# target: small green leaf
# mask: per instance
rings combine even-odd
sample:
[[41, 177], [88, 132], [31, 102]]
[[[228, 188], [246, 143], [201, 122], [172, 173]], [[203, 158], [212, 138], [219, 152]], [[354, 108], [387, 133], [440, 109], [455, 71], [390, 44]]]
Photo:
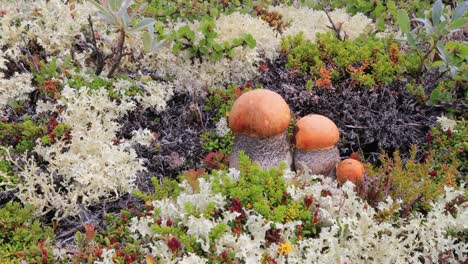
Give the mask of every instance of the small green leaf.
[[462, 17], [454, 21], [450, 24], [450, 29], [456, 29], [468, 23], [468, 18], [466, 17]]
[[223, 47], [219, 44], [218, 43], [214, 43], [213, 46], [213, 50], [217, 52], [218, 52], [222, 51]]
[[234, 46], [238, 46], [242, 45], [243, 41], [241, 39], [237, 38], [236, 38], [232, 40], [232, 45]]
[[376, 25], [378, 29], [378, 30], [383, 31], [385, 30], [385, 24], [384, 17], [382, 16], [378, 16], [380, 17], [377, 17], [376, 21]]
[[147, 53], [151, 51], [152, 45], [152, 38], [148, 32], [144, 32], [142, 36], [143, 43], [144, 45], [144, 49], [146, 53], [147, 51]]
[[397, 22], [400, 28], [403, 33], [408, 34], [410, 31], [411, 30], [410, 25], [410, 20], [408, 14], [405, 10], [401, 9], [397, 11]]
[[234, 57], [235, 53], [233, 49], [229, 49], [227, 52], [227, 56], [231, 58]]
[[132, 27], [132, 31], [139, 31], [147, 27], [149, 27], [153, 26], [156, 22], [157, 21], [151, 18], [143, 18], [142, 20], [138, 22], [135, 26]]
[[247, 43], [248, 47], [252, 49], [255, 48], [256, 44], [256, 41], [251, 34], [247, 34], [246, 36], [245, 34], [244, 41]]
[[444, 62], [441, 60], [433, 62], [431, 66], [434, 67], [439, 67], [444, 65]]

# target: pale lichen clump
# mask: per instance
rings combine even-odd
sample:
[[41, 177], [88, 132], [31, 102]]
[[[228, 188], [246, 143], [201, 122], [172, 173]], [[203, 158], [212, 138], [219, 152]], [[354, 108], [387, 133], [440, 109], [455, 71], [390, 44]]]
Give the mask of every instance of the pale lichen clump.
[[[237, 12], [229, 15], [223, 15], [218, 19], [216, 21], [216, 29], [218, 33], [217, 40], [221, 42], [227, 41], [231, 41], [235, 38], [240, 38], [247, 34], [251, 34], [256, 41], [257, 45], [254, 49], [246, 49], [245, 52], [249, 53], [254, 52], [258, 54], [262, 54], [266, 59], [274, 60], [278, 55], [278, 49], [280, 45], [280, 36], [265, 22], [259, 18], [246, 14], [241, 14]], [[242, 55], [236, 55], [241, 59], [242, 59]]]
[[33, 78], [32, 74], [26, 73], [16, 73], [11, 77], [9, 79], [3, 78], [3, 75], [0, 71], [0, 107], [1, 107], [14, 100], [26, 98], [26, 95], [35, 90], [31, 83]]
[[[203, 94], [210, 87], [217, 86], [221, 86], [232, 83], [242, 83], [252, 79], [258, 76], [257, 65], [263, 58], [274, 59], [278, 56], [278, 51], [280, 44], [280, 37], [262, 20], [246, 14], [235, 13], [228, 15], [223, 15], [215, 21], [217, 36], [216, 41], [221, 43], [245, 36], [247, 34], [251, 34], [256, 41], [256, 47], [252, 49], [237, 47], [232, 58], [225, 57], [216, 61], [206, 57], [201, 60], [197, 59], [193, 60], [188, 52], [181, 52], [177, 55], [172, 53], [170, 48], [163, 48], [154, 54], [156, 59], [150, 59], [147, 55], [145, 58], [149, 64], [152, 60], [156, 65], [161, 75], [172, 79], [179, 92], [188, 92], [196, 94]], [[197, 33], [197, 38], [201, 37], [197, 29], [200, 24], [199, 20], [191, 23], [179, 23], [173, 26], [169, 29], [176, 29], [184, 25], [188, 25], [193, 30]]]
[[[200, 189], [194, 192], [190, 184], [185, 179], [179, 185], [180, 195], [174, 199], [168, 198], [151, 202], [154, 208], [148, 212], [149, 215], [158, 214], [163, 223], [170, 217], [173, 226], [190, 229], [190, 236], [202, 245], [203, 252], [191, 254], [189, 258], [187, 254], [174, 254], [164, 241], [157, 239], [161, 234], [153, 228], [154, 224], [150, 217], [136, 217], [132, 219], [129, 229], [134, 239], [144, 239], [151, 242], [142, 244], [142, 249], [149, 254], [160, 257], [162, 261], [169, 263], [193, 260], [203, 263], [205, 254], [214, 251], [218, 256], [224, 252], [234, 252], [235, 261], [250, 263], [260, 263], [265, 255], [280, 263], [382, 263], [386, 262], [401, 263], [436, 260], [444, 253], [451, 262], [465, 261], [468, 251], [462, 242], [446, 231], [450, 229], [453, 234], [465, 230], [468, 217], [466, 202], [458, 207], [458, 212], [453, 215], [446, 212], [445, 206], [464, 193], [463, 190], [445, 189], [445, 194], [432, 204], [432, 209], [424, 216], [420, 214], [411, 215], [406, 219], [396, 219], [392, 218], [382, 221], [376, 215], [391, 210], [399, 210], [400, 202], [389, 198], [374, 208], [361, 199], [354, 190], [354, 185], [349, 182], [342, 186], [335, 180], [318, 175], [313, 175], [308, 171], [298, 174], [288, 170], [284, 171], [283, 177], [287, 185], [287, 193], [294, 201], [301, 202], [307, 197], [314, 197], [314, 203], [309, 210], [317, 212], [316, 216], [321, 224], [321, 230], [317, 237], [297, 239], [296, 228], [302, 221], [291, 221], [283, 223], [272, 222], [254, 210], [244, 208], [245, 220], [240, 235], [235, 229], [228, 227], [222, 235], [215, 240], [211, 240], [209, 234], [218, 224], [226, 224], [238, 217], [241, 213], [228, 211], [223, 205], [229, 204], [231, 198], [214, 192], [213, 187], [222, 175], [232, 180], [231, 184], [236, 184], [239, 180], [234, 174], [239, 173], [232, 169], [229, 173], [219, 172], [199, 179]], [[196, 215], [186, 212], [188, 207], [197, 208], [197, 212], [201, 212], [208, 204], [213, 204], [219, 214], [216, 218], [202, 214]], [[265, 232], [273, 226], [280, 231], [278, 235], [279, 243], [269, 243], [265, 238]]]
[[[66, 108], [59, 116], [58, 121], [71, 125], [71, 141], [58, 140], [49, 146], [42, 145], [39, 141], [34, 150], [42, 159], [48, 163], [47, 168], [39, 168], [34, 159], [23, 157], [21, 162], [9, 159], [17, 164], [24, 163], [24, 165], [19, 165], [20, 170], [18, 174], [22, 181], [17, 185], [18, 191], [17, 196], [22, 202], [33, 204], [40, 215], [55, 210], [55, 217], [60, 218], [79, 213], [81, 206], [95, 204], [104, 200], [114, 199], [120, 195], [131, 191], [138, 172], [144, 170], [142, 162], [128, 143], [114, 144], [115, 136], [121, 125], [114, 120], [120, 117], [136, 105], [124, 97], [119, 105], [109, 99], [107, 91], [102, 88], [97, 91], [91, 92], [83, 86], [79, 91], [66, 85], [62, 92], [62, 96], [58, 103]], [[56, 188], [58, 183], [66, 190]]]
[[197, 60], [192, 61], [189, 55], [185, 53], [181, 53], [177, 55], [173, 54], [169, 48], [163, 48], [157, 54], [157, 66], [160, 74], [165, 77], [172, 80], [176, 88], [175, 92], [186, 93], [190, 93], [196, 95], [200, 95], [206, 93], [209, 87], [222, 86], [231, 83], [241, 83], [256, 77], [257, 73], [254, 63], [257, 57], [250, 55], [241, 59], [243, 60], [223, 58], [217, 61], [213, 61], [207, 58], [201, 62]]
[[[284, 20], [290, 22], [290, 24], [283, 33], [283, 36], [291, 36], [296, 35], [301, 32], [304, 32], [304, 37], [313, 41], [315, 41], [317, 33], [325, 33], [331, 31], [332, 24], [330, 22], [325, 12], [304, 7], [299, 8], [283, 6], [279, 6], [275, 7], [271, 7], [269, 10], [276, 11], [282, 15]], [[355, 39], [360, 35], [370, 33], [374, 27], [371, 19], [362, 14], [357, 14], [353, 16], [349, 15], [344, 9], [338, 9], [333, 11], [329, 12], [331, 19], [335, 25], [341, 29], [341, 36], [351, 39]]]
[[[59, 0], [53, 0], [49, 1], [39, 1], [31, 3], [24, 1], [19, 1], [15, 3], [0, 3], [0, 9], [6, 13], [0, 17], [0, 30], [2, 33], [2, 38], [0, 38], [0, 45], [9, 49], [9, 55], [14, 58], [20, 57], [19, 48], [29, 41], [36, 41], [48, 54], [57, 56], [62, 59], [67, 55], [69, 55], [76, 38], [82, 35], [81, 30], [88, 25], [87, 19], [89, 15], [93, 15], [96, 9], [86, 2], [78, 4], [73, 3], [65, 4]], [[101, 29], [104, 24], [96, 22], [96, 25]]]

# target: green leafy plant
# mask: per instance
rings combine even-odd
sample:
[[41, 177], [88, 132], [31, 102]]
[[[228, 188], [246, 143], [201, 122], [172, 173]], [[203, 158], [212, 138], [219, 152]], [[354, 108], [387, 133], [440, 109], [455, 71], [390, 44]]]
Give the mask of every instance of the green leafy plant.
[[[252, 82], [248, 82], [244, 85], [228, 85], [225, 89], [219, 88], [213, 88], [209, 89], [209, 93], [205, 100], [204, 111], [213, 112], [214, 116], [212, 120], [217, 123], [223, 118], [228, 118], [230, 110], [236, 99], [243, 93], [253, 89], [260, 88], [260, 85], [255, 86]], [[224, 155], [229, 155], [232, 149], [234, 140], [233, 132], [230, 132], [223, 136], [218, 135], [215, 131], [206, 131], [201, 136], [201, 144], [205, 154], [216, 153], [221, 153]]]
[[[156, 22], [153, 18], [143, 17], [139, 18], [136, 16], [136, 12], [130, 13], [128, 11], [135, 2], [132, 0], [103, 0], [99, 3], [94, 0], [89, 1], [97, 7], [102, 18], [110, 25], [115, 28], [119, 36], [117, 42], [115, 44], [111, 67], [108, 73], [108, 78], [112, 77], [119, 65], [123, 54], [125, 39], [129, 34], [139, 31], [146, 30], [143, 34], [143, 39], [146, 51], [159, 48], [162, 43], [158, 42], [154, 36], [154, 25]], [[143, 9], [145, 8], [141, 8], [140, 13]], [[95, 49], [97, 50], [96, 44]]]
[[39, 61], [39, 72], [35, 73], [34, 80], [39, 84], [43, 84], [48, 80], [55, 78], [59, 76], [57, 61], [54, 57], [48, 65], [47, 63], [43, 61]]
[[[72, 87], [89, 87], [89, 94], [96, 90], [103, 88], [105, 88], [108, 92], [109, 97], [113, 100], [120, 99], [124, 96], [134, 96], [142, 93], [142, 91], [134, 80], [124, 76], [120, 76], [113, 79], [106, 79], [99, 76], [94, 76], [91, 80], [87, 80], [81, 76], [77, 75], [73, 75], [72, 78], [68, 79], [67, 83]], [[120, 90], [116, 90], [113, 84], [118, 81], [123, 80], [127, 80], [132, 83], [128, 88]]]
[[195, 32], [191, 30], [189, 26], [184, 26], [172, 32], [170, 39], [173, 43], [172, 50], [176, 54], [182, 50], [187, 50], [192, 58], [197, 59], [202, 62], [204, 57], [213, 60], [219, 60], [225, 57], [232, 58], [234, 55], [234, 49], [237, 47], [246, 47], [253, 48], [256, 46], [256, 42], [252, 35], [247, 34], [241, 38], [233, 39], [230, 43], [226, 42], [220, 43], [215, 40], [217, 33], [215, 30], [215, 24], [213, 19], [207, 19], [203, 21], [198, 29], [202, 34], [202, 38], [197, 41]]
[[138, 198], [149, 203], [151, 201], [164, 199], [166, 198], [177, 197], [180, 192], [177, 180], [166, 178], [161, 179], [161, 183], [157, 177], [152, 177], [151, 180], [152, 184], [154, 187], [154, 192], [148, 193], [143, 192], [139, 190], [136, 190], [131, 193]]
[[54, 263], [52, 247], [54, 236], [52, 228], [43, 226], [43, 224], [34, 219], [33, 207], [28, 205], [21, 207], [19, 203], [14, 202], [10, 202], [0, 209], [0, 263], [19, 263], [22, 261], [29, 263]]
[[45, 119], [41, 119], [37, 121], [33, 121], [27, 118], [21, 123], [10, 123], [0, 122], [0, 146], [11, 147], [18, 153], [23, 153], [27, 151], [31, 151], [34, 147], [37, 139], [41, 139], [42, 143], [46, 145], [53, 143], [57, 139], [71, 140], [70, 134], [71, 130], [71, 125], [60, 123], [52, 116], [47, 120]]
[[[20, 179], [19, 178], [15, 173], [13, 169], [13, 165], [11, 162], [4, 160], [0, 159], [0, 191], [3, 191], [6, 185], [6, 189], [14, 189], [16, 184], [18, 183]], [[0, 149], [0, 153], [4, 150]]]
[[[466, 72], [460, 72], [460, 70], [466, 69], [466, 55], [466, 44], [457, 44], [447, 41], [447, 36], [454, 33], [468, 21], [468, 18], [464, 14], [468, 8], [468, 2], [463, 2], [452, 10], [443, 5], [442, 0], [438, 0], [432, 5], [431, 17], [417, 18], [410, 19], [408, 12], [404, 9], [398, 10], [396, 19], [401, 30], [405, 35], [407, 44], [417, 59], [416, 66], [413, 73], [418, 76], [417, 79], [419, 81], [425, 68], [436, 67], [443, 67], [443, 70], [448, 71], [452, 77], [462, 74], [466, 77]], [[413, 27], [411, 22], [416, 23]]]
[[203, 1], [181, 0], [177, 0], [173, 1], [169, 0], [151, 0], [145, 11], [147, 15], [157, 20], [165, 23], [179, 19], [192, 21], [207, 17], [216, 18], [223, 14], [230, 14], [237, 11], [244, 13], [253, 13], [253, 9], [256, 4], [264, 4], [268, 1], [263, 1], [239, 0], [235, 1], [219, 0]]

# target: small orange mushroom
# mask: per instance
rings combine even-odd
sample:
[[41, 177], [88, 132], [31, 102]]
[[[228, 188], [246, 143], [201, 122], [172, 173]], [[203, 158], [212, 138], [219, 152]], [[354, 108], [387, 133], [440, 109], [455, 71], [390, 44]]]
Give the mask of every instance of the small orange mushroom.
[[296, 148], [294, 156], [294, 162], [296, 170], [300, 171], [304, 169], [303, 166], [306, 165], [310, 169], [312, 174], [321, 174], [327, 176], [334, 176], [335, 165], [340, 161], [339, 151], [336, 146], [339, 140], [339, 130], [332, 120], [324, 116], [313, 114], [301, 118], [296, 124], [295, 138]]
[[290, 150], [287, 130], [291, 119], [291, 115], [289, 107], [285, 100], [277, 93], [266, 89], [256, 89], [242, 94], [234, 103], [229, 115], [229, 126], [235, 135], [235, 140], [233, 150], [230, 159], [230, 167], [238, 168], [238, 152], [242, 150], [254, 161], [258, 163], [262, 169], [279, 166], [282, 161], [286, 161], [287, 165], [292, 165], [292, 157]]
[[356, 184], [360, 181], [361, 181], [365, 173], [365, 170], [361, 162], [358, 161], [354, 159], [349, 158], [342, 161], [338, 164], [336, 166], [336, 172], [337, 180], [342, 184], [346, 182], [346, 181], [350, 181]]

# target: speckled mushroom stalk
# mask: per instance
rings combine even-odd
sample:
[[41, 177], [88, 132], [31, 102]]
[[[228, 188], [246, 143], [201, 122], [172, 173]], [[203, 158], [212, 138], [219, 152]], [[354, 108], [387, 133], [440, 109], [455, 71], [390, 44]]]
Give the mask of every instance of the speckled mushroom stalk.
[[297, 172], [303, 171], [306, 165], [312, 174], [318, 174], [335, 178], [335, 169], [336, 165], [340, 160], [339, 150], [336, 146], [339, 140], [339, 132], [337, 127], [331, 120], [324, 116], [318, 115], [309, 115], [300, 119], [296, 124], [295, 138], [296, 146], [294, 157], [294, 165]]
[[291, 118], [290, 108], [280, 95], [272, 91], [264, 89], [257, 89], [242, 94], [235, 102], [229, 114], [229, 125], [235, 136], [235, 140], [233, 150], [230, 157], [230, 167], [234, 168], [238, 168], [239, 164], [238, 151], [244, 151], [246, 155], [259, 165], [263, 169], [267, 169], [273, 167], [277, 167], [284, 161], [290, 167], [292, 164], [292, 158], [287, 131]]

